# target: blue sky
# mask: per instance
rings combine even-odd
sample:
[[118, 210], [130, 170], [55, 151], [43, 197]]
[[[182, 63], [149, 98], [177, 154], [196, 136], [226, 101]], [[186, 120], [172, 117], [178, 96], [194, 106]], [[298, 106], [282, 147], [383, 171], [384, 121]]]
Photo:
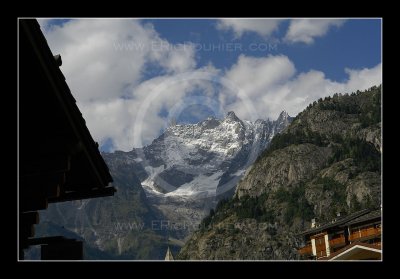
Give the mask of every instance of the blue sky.
[[232, 109], [241, 119], [252, 120], [259, 118], [275, 119], [283, 109], [294, 116], [316, 99], [336, 93], [362, 90], [381, 82], [381, 19], [94, 19], [38, 19], [43, 31], [54, 54], [61, 54], [63, 61], [61, 68], [94, 137], [100, 144], [102, 151], [129, 150], [133, 147], [146, 145], [159, 135], [175, 118], [178, 122], [195, 123], [210, 115], [222, 117]]
[[[360, 19], [347, 21], [342, 27], [332, 30], [325, 36], [316, 38], [315, 44], [288, 44], [276, 42], [276, 38], [284, 37], [289, 22], [284, 23], [280, 26], [275, 34], [275, 38], [264, 38], [253, 32], [248, 32], [240, 38], [235, 38], [234, 32], [230, 31], [222, 33], [216, 29], [217, 20], [196, 19], [191, 20], [181, 19], [146, 19], [143, 23], [151, 23], [162, 37], [173, 43], [195, 42], [209, 48], [214, 45], [217, 50], [218, 45], [227, 42], [235, 42], [243, 44], [242, 51], [202, 51], [198, 52], [199, 65], [205, 65], [211, 61], [217, 68], [229, 68], [235, 63], [239, 55], [244, 53], [256, 57], [260, 57], [270, 54], [274, 55], [279, 54], [287, 55], [295, 64], [298, 71], [306, 71], [314, 69], [323, 71], [330, 80], [342, 81], [348, 77], [343, 68], [359, 68], [372, 67], [381, 62], [381, 19]], [[252, 52], [249, 48], [249, 44], [259, 43], [261, 47]]]

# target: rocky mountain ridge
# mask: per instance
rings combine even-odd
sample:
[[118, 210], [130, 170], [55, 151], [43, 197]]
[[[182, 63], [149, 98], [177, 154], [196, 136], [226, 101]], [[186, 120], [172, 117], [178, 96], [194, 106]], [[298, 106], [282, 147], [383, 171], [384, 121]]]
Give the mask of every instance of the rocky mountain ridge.
[[287, 260], [300, 259], [297, 249], [302, 245], [302, 239], [298, 237], [298, 233], [310, 227], [310, 218], [316, 218], [321, 222], [329, 222], [335, 217], [337, 212], [349, 213], [365, 208], [379, 208], [381, 204], [381, 155], [382, 149], [381, 126], [381, 86], [374, 86], [368, 90], [349, 94], [337, 94], [315, 102], [297, 116], [289, 126], [282, 133], [275, 136], [269, 147], [246, 172], [237, 187], [233, 198], [220, 202], [203, 221], [199, 229], [184, 246], [179, 255], [180, 259], [234, 260], [243, 259], [274, 260]]

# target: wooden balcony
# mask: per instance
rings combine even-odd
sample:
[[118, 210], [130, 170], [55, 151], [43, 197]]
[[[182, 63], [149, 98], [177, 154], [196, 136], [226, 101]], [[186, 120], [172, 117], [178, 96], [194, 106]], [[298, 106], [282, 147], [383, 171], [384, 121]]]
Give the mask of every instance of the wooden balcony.
[[381, 236], [381, 228], [375, 228], [371, 227], [369, 228], [358, 230], [353, 231], [349, 236], [349, 240], [352, 241], [362, 240]]
[[312, 255], [312, 246], [310, 245], [306, 245], [308, 246], [305, 246], [299, 249], [298, 251], [300, 255], [305, 255], [303, 256]]
[[[343, 236], [333, 239], [332, 238], [329, 242], [330, 247], [337, 247], [344, 246], [345, 244], [345, 237]], [[312, 255], [312, 248], [311, 244], [309, 244], [299, 249], [298, 251], [300, 255], [306, 255], [304, 256], [311, 255]], [[316, 245], [316, 249], [319, 254], [326, 249], [325, 244], [318, 244], [320, 245]]]
[[330, 247], [336, 247], [340, 246], [345, 245], [345, 237], [343, 236], [342, 236], [332, 239], [329, 241]]
[[[367, 240], [373, 238], [379, 238], [381, 235], [381, 228], [375, 228], [371, 227], [363, 229], [354, 231], [349, 235], [349, 240], [352, 241]], [[337, 248], [345, 245], [345, 239], [344, 235], [342, 235], [333, 239], [329, 240], [329, 246], [332, 248]], [[312, 247], [310, 243], [298, 250], [299, 254], [305, 256], [312, 255]], [[316, 245], [317, 257], [322, 257], [326, 256], [326, 251], [325, 244], [321, 243]]]

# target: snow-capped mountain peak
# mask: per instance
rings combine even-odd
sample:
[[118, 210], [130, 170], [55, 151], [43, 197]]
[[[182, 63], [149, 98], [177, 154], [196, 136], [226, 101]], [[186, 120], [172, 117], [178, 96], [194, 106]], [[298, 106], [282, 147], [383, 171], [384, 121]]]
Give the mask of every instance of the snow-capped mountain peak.
[[236, 115], [233, 111], [229, 111], [226, 116], [224, 120], [229, 121], [239, 122], [241, 121]]
[[286, 112], [282, 112], [276, 121], [270, 121], [258, 120], [254, 122], [240, 120], [232, 110], [222, 120], [210, 117], [196, 124], [178, 125], [171, 126], [149, 145], [132, 151], [133, 157], [133, 171], [139, 171], [142, 175], [142, 184], [148, 196], [195, 196], [200, 195], [210, 197], [234, 191], [235, 186], [247, 167], [251, 165], [262, 151], [267, 147], [273, 136], [288, 125], [290, 118]]
[[263, 150], [267, 147], [274, 135], [286, 127], [291, 119], [287, 114], [282, 113], [276, 121], [264, 120], [260, 119], [254, 122], [240, 119], [233, 112], [229, 112], [223, 120], [210, 117], [196, 124], [180, 124], [171, 126], [149, 145], [142, 148], [135, 148], [129, 152], [118, 151], [106, 157], [109, 165], [123, 165], [125, 170], [130, 170], [138, 176], [148, 199], [155, 206], [167, 217], [175, 222], [181, 222], [185, 220], [196, 227], [201, 220], [216, 204], [217, 200], [233, 195], [236, 185], [247, 169], [256, 159]]

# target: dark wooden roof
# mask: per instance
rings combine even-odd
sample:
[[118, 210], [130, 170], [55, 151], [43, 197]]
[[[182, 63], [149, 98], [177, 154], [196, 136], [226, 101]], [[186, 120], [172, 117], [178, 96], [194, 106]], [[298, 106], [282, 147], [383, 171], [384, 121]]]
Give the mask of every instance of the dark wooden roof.
[[376, 210], [372, 211], [371, 211], [350, 221], [345, 224], [346, 225], [348, 226], [355, 225], [367, 222], [376, 221], [380, 221], [381, 219], [381, 209]]
[[368, 220], [376, 218], [380, 219], [381, 213], [380, 209], [378, 210], [371, 211], [370, 209], [366, 209], [359, 211], [343, 217], [341, 218], [336, 219], [336, 221], [328, 223], [325, 224], [305, 231], [298, 235], [302, 236], [319, 233], [335, 227], [342, 227], [356, 224], [361, 223]]
[[46, 202], [56, 202], [113, 195], [115, 188], [111, 185], [112, 179], [107, 166], [100, 154], [97, 143], [93, 140], [74, 98], [59, 67], [62, 63], [60, 55], [54, 56], [51, 51], [37, 21], [33, 19], [19, 20], [19, 164], [20, 208], [27, 210], [45, 209], [38, 205], [29, 205], [30, 201], [38, 195], [46, 195]]
[[46, 209], [49, 203], [84, 199], [114, 195], [115, 189], [111, 184], [112, 180], [109, 170], [98, 149], [98, 144], [93, 140], [82, 115], [59, 67], [63, 64], [60, 55], [53, 55], [50, 49], [37, 21], [33, 19], [19, 19], [18, 80], [18, 141], [19, 177], [18, 186], [19, 224], [18, 237], [19, 259], [24, 259], [24, 250], [31, 245], [41, 245], [42, 259], [83, 259], [83, 242], [60, 237], [56, 238], [48, 237], [37, 239], [33, 238], [35, 234], [34, 225], [39, 223], [38, 210]]

